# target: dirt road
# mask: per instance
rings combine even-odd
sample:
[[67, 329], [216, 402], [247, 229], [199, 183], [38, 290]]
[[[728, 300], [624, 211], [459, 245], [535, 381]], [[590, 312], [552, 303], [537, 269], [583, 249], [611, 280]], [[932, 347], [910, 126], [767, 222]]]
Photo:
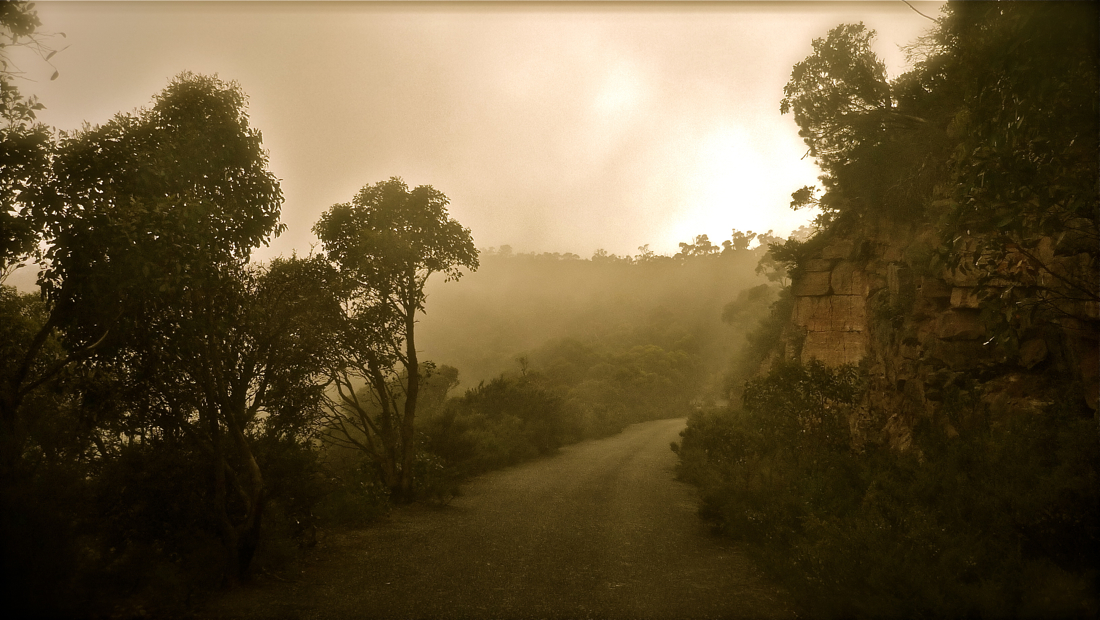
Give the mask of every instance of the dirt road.
[[696, 515], [697, 505], [693, 488], [674, 480], [675, 454], [668, 448], [685, 424], [681, 418], [633, 425], [617, 436], [567, 447], [557, 456], [482, 476], [464, 486], [464, 495], [442, 510], [404, 510], [379, 526], [342, 533], [326, 541], [324, 553], [294, 583], [267, 583], [243, 589], [217, 601], [204, 618], [263, 617], [287, 619], [368, 618], [792, 618], [777, 593], [730, 543], [710, 536]]

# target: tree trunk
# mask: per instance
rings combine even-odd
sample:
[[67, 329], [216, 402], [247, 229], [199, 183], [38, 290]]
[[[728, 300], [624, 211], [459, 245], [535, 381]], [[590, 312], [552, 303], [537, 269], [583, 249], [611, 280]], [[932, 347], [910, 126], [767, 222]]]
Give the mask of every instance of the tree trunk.
[[[239, 416], [229, 425], [236, 448], [248, 471], [248, 487], [246, 491], [246, 512], [243, 520], [236, 525], [237, 543], [235, 551], [237, 558], [237, 580], [243, 580], [246, 576], [251, 562], [259, 542], [263, 511], [266, 495], [262, 473], [240, 425], [239, 421], [243, 419], [243, 406]], [[235, 413], [230, 411], [231, 417]]]
[[[262, 473], [247, 443], [247, 439], [238, 425], [228, 420], [224, 433], [217, 422], [211, 423], [215, 449], [215, 499], [219, 530], [226, 556], [226, 584], [231, 587], [238, 587], [246, 577], [260, 539], [262, 516], [266, 496]], [[229, 510], [227, 471], [231, 468], [225, 455], [227, 439], [232, 439], [234, 447], [247, 469], [247, 482], [234, 478], [237, 490], [240, 494], [245, 510], [243, 518], [236, 522]]]
[[17, 469], [22, 451], [22, 442], [18, 434], [16, 411], [18, 407], [18, 401], [6, 394], [0, 394], [0, 476], [6, 481]]
[[230, 587], [237, 587], [240, 583], [240, 566], [238, 550], [239, 546], [239, 536], [228, 513], [227, 498], [228, 500], [226, 473], [228, 465], [224, 457], [224, 436], [214, 436], [215, 453], [214, 457], [215, 477], [215, 500], [219, 532], [226, 555], [225, 580]]
[[413, 468], [416, 454], [415, 437], [415, 419], [420, 377], [414, 336], [416, 305], [411, 303], [406, 305], [406, 362], [407, 385], [403, 419], [401, 423], [401, 443], [403, 455], [400, 483], [400, 492], [403, 499], [407, 500], [411, 499], [413, 475]]
[[[381, 411], [379, 422], [379, 438], [382, 448], [381, 453], [375, 455], [377, 462], [380, 466], [383, 482], [393, 495], [400, 492], [399, 471], [397, 464], [397, 452], [398, 448], [393, 425], [393, 417], [397, 412], [391, 410], [391, 400], [385, 377], [382, 372], [379, 364], [375, 359], [367, 363], [372, 384], [378, 398]], [[369, 433], [370, 429], [365, 426], [364, 431]]]

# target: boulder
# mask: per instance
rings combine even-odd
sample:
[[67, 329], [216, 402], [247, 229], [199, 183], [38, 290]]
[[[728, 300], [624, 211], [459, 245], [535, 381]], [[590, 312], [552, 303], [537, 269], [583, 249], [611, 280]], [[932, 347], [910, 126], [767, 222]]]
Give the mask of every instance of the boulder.
[[1040, 338], [1033, 338], [1022, 343], [1018, 351], [1019, 358], [1018, 362], [1020, 366], [1030, 369], [1045, 360], [1048, 354], [1048, 348], [1044, 339]]
[[936, 337], [942, 340], [949, 341], [979, 340], [985, 335], [985, 330], [977, 311], [968, 309], [954, 309], [939, 315], [936, 322]]
[[980, 298], [975, 287], [952, 287], [950, 297], [950, 306], [953, 308], [959, 308], [976, 309], [980, 307]]
[[921, 296], [928, 299], [949, 298], [952, 296], [952, 287], [947, 284], [942, 280], [938, 278], [924, 276], [920, 278], [919, 287], [919, 291]]

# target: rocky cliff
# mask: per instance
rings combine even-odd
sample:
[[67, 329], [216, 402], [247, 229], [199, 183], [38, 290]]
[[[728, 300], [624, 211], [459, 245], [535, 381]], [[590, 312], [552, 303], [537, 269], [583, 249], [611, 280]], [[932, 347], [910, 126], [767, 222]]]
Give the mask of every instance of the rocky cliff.
[[[1009, 411], [1039, 411], [1054, 398], [1082, 398], [1095, 412], [1100, 381], [1100, 353], [1098, 349], [1099, 303], [1061, 298], [1051, 319], [1026, 324], [1008, 344], [993, 337], [994, 307], [1004, 291], [1020, 281], [1019, 277], [997, 279], [996, 269], [1009, 270], [1027, 260], [1022, 254], [989, 266], [973, 259], [971, 269], [950, 268], [935, 259], [940, 240], [934, 231], [909, 225], [879, 222], [831, 238], [802, 258], [792, 277], [793, 308], [777, 356], [805, 363], [815, 358], [829, 365], [858, 364], [868, 381], [863, 403], [851, 423], [862, 441], [884, 442], [904, 452], [910, 445], [912, 428], [920, 418], [932, 418], [950, 436], [957, 432], [958, 417], [946, 415], [945, 408], [956, 406], [960, 393], [968, 398], [969, 409], [995, 415]], [[1056, 255], [1051, 239], [1039, 239], [1027, 256], [1037, 254], [1042, 266], [1029, 276], [1037, 291], [1059, 288], [1058, 273], [1070, 273], [1083, 282], [1097, 279], [1095, 261], [1086, 254]], [[1077, 393], [1064, 392], [1070, 384]]]

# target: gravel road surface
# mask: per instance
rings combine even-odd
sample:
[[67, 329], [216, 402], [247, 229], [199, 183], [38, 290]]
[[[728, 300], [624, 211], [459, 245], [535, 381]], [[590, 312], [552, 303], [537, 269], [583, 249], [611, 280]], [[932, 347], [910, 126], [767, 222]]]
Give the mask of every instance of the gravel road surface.
[[677, 418], [633, 425], [614, 437], [567, 446], [558, 455], [478, 477], [464, 486], [463, 495], [443, 509], [414, 508], [397, 511], [389, 520], [366, 529], [340, 532], [330, 536], [299, 577], [287, 583], [266, 580], [220, 597], [200, 616], [210, 618], [328, 619], [333, 618], [502, 618], [794, 618], [776, 588], [768, 584], [732, 543], [709, 535], [698, 517], [694, 488], [674, 480], [675, 455], [669, 448], [686, 422]]

